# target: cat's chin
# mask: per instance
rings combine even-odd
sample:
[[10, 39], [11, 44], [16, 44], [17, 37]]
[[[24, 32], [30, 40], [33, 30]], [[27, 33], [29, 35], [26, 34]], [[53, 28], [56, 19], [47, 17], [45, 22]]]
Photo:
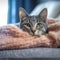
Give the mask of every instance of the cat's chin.
[[34, 33], [30, 34], [35, 37], [39, 37], [43, 34], [38, 35], [40, 34], [32, 34]]
[[40, 37], [40, 35], [35, 35], [34, 33], [30, 32], [29, 34], [32, 36], [36, 37]]

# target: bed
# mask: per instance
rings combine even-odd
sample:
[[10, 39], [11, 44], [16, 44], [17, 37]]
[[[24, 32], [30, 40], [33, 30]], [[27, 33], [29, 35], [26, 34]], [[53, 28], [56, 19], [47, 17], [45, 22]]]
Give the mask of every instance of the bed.
[[52, 58], [56, 58], [60, 57], [60, 48], [59, 50], [60, 44], [60, 21], [50, 19], [49, 18], [48, 23], [50, 26], [48, 28], [48, 34], [41, 36], [36, 38], [36, 37], [30, 35], [30, 34], [19, 29], [18, 27], [10, 25], [6, 26], [0, 27], [0, 58], [41, 58], [39, 57], [43, 58], [41, 57], [47, 58], [45, 57], [50, 58], [51, 57]]

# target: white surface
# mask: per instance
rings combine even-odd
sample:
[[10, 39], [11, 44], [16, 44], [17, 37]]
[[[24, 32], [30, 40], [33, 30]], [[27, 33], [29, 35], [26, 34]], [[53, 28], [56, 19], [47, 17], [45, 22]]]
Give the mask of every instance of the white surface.
[[8, 0], [0, 0], [0, 26], [6, 25], [7, 23], [8, 10]]
[[36, 6], [34, 10], [32, 11], [30, 15], [38, 15], [41, 11], [43, 8], [47, 8], [48, 12], [48, 14], [47, 18], [57, 18], [60, 14], [60, 1], [50, 1], [43, 3]]

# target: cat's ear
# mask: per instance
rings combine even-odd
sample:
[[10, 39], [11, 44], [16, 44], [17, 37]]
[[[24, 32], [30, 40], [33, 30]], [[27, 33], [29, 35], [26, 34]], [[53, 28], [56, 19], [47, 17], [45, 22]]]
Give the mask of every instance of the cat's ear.
[[47, 8], [44, 8], [40, 13], [39, 15], [41, 19], [45, 22], [46, 22], [47, 16]]
[[20, 6], [19, 12], [19, 16], [21, 20], [24, 20], [24, 18], [28, 17], [28, 13], [21, 7]]

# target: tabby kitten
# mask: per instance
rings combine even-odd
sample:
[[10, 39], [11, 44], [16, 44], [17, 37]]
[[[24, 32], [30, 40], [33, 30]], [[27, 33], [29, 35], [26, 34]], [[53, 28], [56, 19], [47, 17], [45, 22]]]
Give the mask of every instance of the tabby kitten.
[[30, 34], [33, 35], [37, 35], [38, 36], [42, 34], [45, 34], [47, 30], [47, 9], [45, 8], [40, 12], [38, 16], [29, 16], [27, 12], [22, 8], [21, 7], [19, 11], [20, 23], [20, 28], [25, 31], [26, 31]]

